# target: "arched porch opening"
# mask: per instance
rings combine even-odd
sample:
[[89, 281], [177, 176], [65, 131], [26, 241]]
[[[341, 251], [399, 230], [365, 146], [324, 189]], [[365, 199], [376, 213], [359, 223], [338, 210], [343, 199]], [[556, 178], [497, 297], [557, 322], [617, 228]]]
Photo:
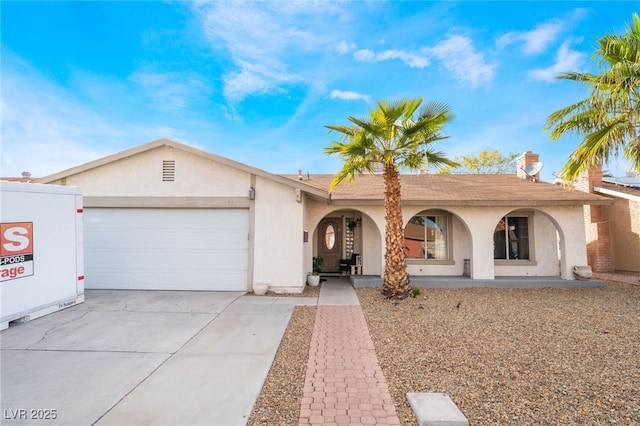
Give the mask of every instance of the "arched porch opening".
[[495, 273], [495, 277], [524, 277], [528, 276], [541, 277], [561, 277], [566, 278], [563, 272], [565, 237], [558, 220], [551, 214], [539, 209], [516, 209], [506, 213], [494, 224], [493, 237], [493, 254]]
[[361, 210], [355, 209], [342, 209], [329, 212], [319, 219], [315, 225], [311, 241], [313, 258], [322, 258], [321, 274], [328, 276], [348, 275], [352, 273], [351, 263], [355, 261], [355, 256], [360, 256], [361, 262], [361, 268], [357, 268], [356, 273], [370, 275], [380, 275], [382, 257], [381, 234], [377, 224], [368, 214]]
[[439, 208], [427, 208], [427, 209], [408, 211], [405, 217], [406, 222], [404, 226], [405, 251], [408, 273], [413, 276], [471, 276], [471, 261], [473, 242], [473, 236], [468, 225], [463, 218], [451, 210]]

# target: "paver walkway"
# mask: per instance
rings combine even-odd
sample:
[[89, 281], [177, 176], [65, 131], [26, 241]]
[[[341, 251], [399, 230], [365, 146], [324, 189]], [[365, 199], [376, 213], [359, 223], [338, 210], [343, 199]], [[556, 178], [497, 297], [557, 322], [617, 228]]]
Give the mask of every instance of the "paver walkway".
[[[347, 282], [324, 282], [318, 304], [315, 324], [310, 349], [300, 414], [299, 425], [399, 425], [400, 423], [382, 371], [378, 363], [374, 348], [363, 313], [353, 289]], [[345, 297], [334, 297], [338, 293]]]

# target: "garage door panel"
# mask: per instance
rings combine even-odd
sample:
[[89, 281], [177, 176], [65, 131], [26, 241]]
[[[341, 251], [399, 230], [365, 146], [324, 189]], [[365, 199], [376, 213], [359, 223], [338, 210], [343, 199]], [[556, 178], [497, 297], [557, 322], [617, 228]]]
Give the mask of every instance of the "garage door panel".
[[134, 209], [85, 209], [85, 271], [87, 288], [210, 290], [220, 290], [245, 291], [247, 287], [248, 265], [248, 210]]
[[[228, 273], [220, 272], [213, 276], [203, 282], [202, 275], [194, 271], [187, 271], [179, 274], [174, 271], [162, 271], [162, 273], [147, 273], [126, 271], [115, 273], [108, 271], [104, 271], [108, 278], [107, 280], [96, 280], [90, 289], [130, 289], [134, 288], [137, 290], [175, 290], [175, 283], [179, 281], [182, 290], [207, 291], [246, 291], [246, 283], [242, 289], [237, 289], [229, 288], [229, 283], [246, 280], [246, 274], [241, 274], [230, 270]], [[114, 287], [113, 282], [120, 283], [128, 283], [128, 286]]]
[[242, 250], [182, 250], [178, 253], [167, 249], [163, 249], [144, 252], [120, 249], [116, 250], [109, 249], [107, 250], [92, 250], [97, 258], [91, 264], [109, 269], [118, 264], [120, 268], [126, 268], [128, 263], [134, 268], [141, 266], [147, 266], [161, 269], [163, 265], [169, 265], [170, 269], [180, 269], [182, 264], [184, 269], [193, 269], [208, 270], [212, 268], [217, 269], [224, 269], [229, 265], [237, 265], [246, 259], [246, 251]]

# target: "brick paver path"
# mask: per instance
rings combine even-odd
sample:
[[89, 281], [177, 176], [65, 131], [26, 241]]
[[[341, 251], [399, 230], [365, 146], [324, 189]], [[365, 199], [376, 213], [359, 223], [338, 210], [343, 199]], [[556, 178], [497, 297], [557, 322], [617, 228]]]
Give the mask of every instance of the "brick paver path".
[[377, 361], [374, 348], [363, 313], [359, 305], [336, 306], [328, 305], [318, 305], [316, 319], [311, 344], [301, 407], [299, 425], [400, 425], [399, 420], [381, 369]]

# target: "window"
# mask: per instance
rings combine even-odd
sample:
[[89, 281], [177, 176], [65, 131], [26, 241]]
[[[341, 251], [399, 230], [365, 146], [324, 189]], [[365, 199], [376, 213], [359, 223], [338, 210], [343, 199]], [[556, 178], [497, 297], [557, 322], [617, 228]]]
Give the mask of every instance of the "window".
[[330, 224], [326, 227], [325, 234], [325, 245], [328, 250], [332, 250], [334, 248], [336, 240], [336, 234], [334, 226]]
[[494, 259], [499, 260], [530, 260], [529, 241], [529, 218], [518, 216], [504, 216], [498, 223], [494, 231]]
[[449, 217], [445, 215], [417, 215], [411, 219], [405, 229], [405, 253], [407, 258], [413, 259], [449, 260], [449, 248], [448, 231]]

